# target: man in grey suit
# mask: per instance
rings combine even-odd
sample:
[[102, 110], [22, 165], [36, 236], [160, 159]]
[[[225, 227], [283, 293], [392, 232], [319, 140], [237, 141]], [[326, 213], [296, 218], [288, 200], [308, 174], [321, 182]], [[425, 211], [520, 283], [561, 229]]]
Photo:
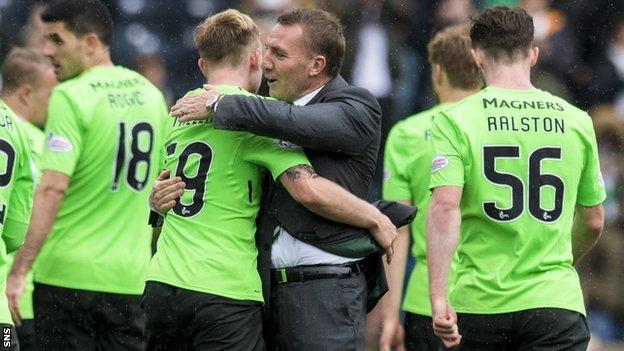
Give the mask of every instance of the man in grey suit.
[[[267, 40], [263, 66], [271, 96], [284, 102], [241, 96], [223, 96], [214, 87], [206, 86], [206, 93], [180, 100], [172, 109], [172, 115], [182, 121], [212, 118], [216, 128], [245, 131], [274, 138], [281, 147], [302, 147], [318, 174], [339, 184], [360, 198], [366, 198], [371, 184], [380, 141], [381, 112], [378, 103], [368, 91], [347, 84], [339, 75], [345, 50], [345, 41], [339, 21], [331, 14], [318, 10], [301, 9], [282, 14]], [[262, 274], [271, 282], [269, 321], [265, 328], [267, 348], [278, 350], [364, 350], [366, 313], [385, 291], [383, 271], [380, 267], [379, 245], [390, 260], [395, 233], [373, 230], [369, 233], [319, 217], [294, 201], [281, 185], [270, 183], [265, 192], [264, 206], [258, 221], [259, 254], [258, 263]], [[169, 209], [160, 201], [175, 180], [164, 180], [158, 185], [152, 195], [152, 206], [162, 214]], [[377, 269], [366, 277], [362, 271]], [[378, 278], [382, 283], [375, 285], [372, 278]]]

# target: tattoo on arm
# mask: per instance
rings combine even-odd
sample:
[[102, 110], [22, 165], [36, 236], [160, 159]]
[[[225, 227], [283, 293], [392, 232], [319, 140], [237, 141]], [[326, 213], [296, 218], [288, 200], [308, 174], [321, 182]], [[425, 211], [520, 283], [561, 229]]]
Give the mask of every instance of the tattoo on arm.
[[298, 165], [289, 169], [285, 172], [288, 178], [293, 182], [297, 181], [301, 176], [302, 174], [307, 175], [311, 178], [317, 178], [318, 176], [317, 174], [311, 166], [305, 165]]

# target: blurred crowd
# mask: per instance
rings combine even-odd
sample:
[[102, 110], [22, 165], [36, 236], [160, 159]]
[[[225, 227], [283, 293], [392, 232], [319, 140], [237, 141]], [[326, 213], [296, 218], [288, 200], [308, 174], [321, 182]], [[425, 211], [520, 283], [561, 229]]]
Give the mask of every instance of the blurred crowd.
[[[266, 33], [280, 13], [292, 7], [315, 7], [331, 11], [339, 17], [344, 25], [347, 39], [347, 54], [341, 74], [351, 83], [367, 88], [379, 99], [384, 113], [384, 137], [392, 125], [403, 118], [432, 106], [436, 103], [431, 87], [426, 59], [426, 46], [432, 34], [448, 25], [465, 22], [482, 8], [499, 4], [524, 7], [534, 18], [536, 43], [540, 48], [540, 58], [532, 79], [536, 86], [560, 96], [589, 111], [595, 122], [605, 182], [608, 186], [607, 213], [607, 229], [598, 245], [580, 267], [582, 281], [587, 298], [590, 325], [594, 337], [607, 343], [624, 340], [624, 306], [620, 295], [624, 287], [624, 1], [592, 0], [277, 0], [107, 0], [115, 24], [113, 53], [113, 62], [136, 69], [161, 89], [171, 104], [185, 92], [197, 87], [203, 82], [196, 65], [198, 56], [193, 43], [193, 31], [198, 22], [210, 14], [232, 7], [251, 15]], [[19, 0], [0, 0], [0, 63], [12, 44], [39, 48], [43, 46], [39, 16], [43, 1]], [[378, 184], [371, 198], [380, 195]]]

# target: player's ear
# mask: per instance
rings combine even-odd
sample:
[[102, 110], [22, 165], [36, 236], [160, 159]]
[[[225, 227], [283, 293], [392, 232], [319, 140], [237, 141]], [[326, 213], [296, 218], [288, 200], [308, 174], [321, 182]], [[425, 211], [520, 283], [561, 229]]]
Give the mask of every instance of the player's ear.
[[102, 45], [100, 40], [96, 33], [92, 32], [89, 32], [85, 34], [80, 38], [87, 50], [87, 54], [89, 55], [96, 51], [101, 45]]
[[207, 72], [205, 66], [205, 59], [201, 57], [200, 56], [197, 63], [200, 70], [204, 76], [205, 77], [207, 77]]
[[261, 53], [259, 48], [258, 48], [251, 50], [250, 57], [250, 68], [254, 71], [261, 69], [261, 65], [262, 61]]
[[433, 64], [432, 79], [434, 86], [438, 86], [442, 81], [442, 76], [443, 72], [441, 66], [438, 64]]
[[30, 83], [26, 83], [21, 86], [18, 91], [18, 96], [20, 101], [25, 105], [29, 105], [31, 95], [33, 94], [33, 87]]
[[533, 67], [537, 62], [539, 55], [539, 47], [537, 46], [535, 46], [530, 49], [530, 66]]
[[483, 59], [480, 52], [478, 50], [472, 49], [471, 50], [471, 54], [474, 60], [476, 66], [480, 69], [482, 69], [483, 61]]

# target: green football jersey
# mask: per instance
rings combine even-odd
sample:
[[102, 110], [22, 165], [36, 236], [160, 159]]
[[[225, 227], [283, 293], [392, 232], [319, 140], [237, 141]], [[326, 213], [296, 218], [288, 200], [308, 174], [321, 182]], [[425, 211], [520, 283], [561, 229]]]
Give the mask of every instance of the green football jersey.
[[383, 199], [397, 201], [408, 200], [418, 208], [418, 213], [410, 227], [412, 242], [411, 252], [416, 262], [409, 279], [403, 302], [403, 310], [420, 315], [431, 316], [431, 306], [429, 296], [429, 291], [426, 248], [426, 224], [427, 210], [431, 195], [429, 190], [430, 176], [429, 171], [434, 154], [431, 138], [431, 129], [434, 116], [443, 110], [449, 108], [453, 104], [440, 104], [430, 109], [409, 117], [395, 125], [390, 132], [386, 142], [384, 161]]
[[[35, 183], [37, 183], [41, 176], [40, 165], [40, 160], [43, 152], [45, 140], [45, 133], [35, 125], [23, 119], [18, 119], [30, 148], [32, 164], [35, 169]], [[34, 290], [33, 277], [33, 273], [31, 269], [25, 277], [26, 286], [24, 293], [20, 301], [20, 314], [23, 319], [33, 319], [34, 315], [32, 301], [32, 294]], [[15, 254], [10, 254], [8, 257], [8, 267], [11, 267]]]
[[[161, 282], [178, 287], [239, 300], [263, 301], [261, 282], [257, 269], [257, 249], [255, 243], [255, 219], [259, 208], [262, 184], [268, 169], [274, 180], [291, 167], [309, 162], [301, 149], [276, 140], [243, 132], [216, 130], [211, 121], [200, 121], [189, 123], [180, 123], [172, 118], [172, 126], [166, 142], [167, 155], [164, 166], [173, 174], [181, 176], [186, 185], [184, 195], [171, 211], [167, 214], [157, 246], [157, 254], [152, 258], [148, 280]], [[220, 90], [225, 94], [254, 95], [236, 87], [220, 86]], [[204, 90], [198, 89], [187, 94], [195, 94]]]
[[147, 223], [149, 215], [148, 199], [152, 183], [159, 171], [160, 154], [169, 120], [167, 107], [160, 91], [139, 74], [126, 68], [98, 66], [87, 70], [77, 77], [59, 84], [51, 95], [46, 130], [47, 138], [42, 164], [42, 171], [56, 171], [70, 176], [71, 180], [52, 230], [34, 265], [35, 282], [67, 288], [124, 294], [142, 294], [151, 253], [150, 247], [151, 231]]
[[[3, 240], [0, 240], [0, 291], [6, 292], [6, 280], [11, 263], [7, 251], [16, 251], [23, 242], [28, 226], [31, 213], [35, 171], [30, 160], [31, 156], [31, 150], [18, 118], [5, 103], [0, 100], [0, 172], [0, 221], [0, 229]], [[6, 294], [2, 293], [0, 297], [0, 323], [14, 325], [9, 310]]]
[[450, 302], [458, 312], [487, 314], [512, 312], [534, 308], [561, 308], [585, 313], [578, 275], [573, 266], [571, 233], [576, 204], [592, 207], [605, 201], [605, 191], [600, 170], [595, 134], [590, 116], [561, 99], [541, 90], [510, 90], [489, 87], [468, 98], [435, 117], [432, 135], [436, 155], [432, 162], [431, 188], [447, 185], [463, 187], [461, 206], [461, 237], [457, 252], [458, 258], [451, 281]]

